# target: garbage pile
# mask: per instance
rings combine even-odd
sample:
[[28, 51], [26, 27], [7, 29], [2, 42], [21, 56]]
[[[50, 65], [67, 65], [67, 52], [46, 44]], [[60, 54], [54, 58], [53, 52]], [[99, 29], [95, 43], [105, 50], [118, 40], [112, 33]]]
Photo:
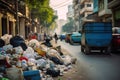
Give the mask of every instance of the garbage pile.
[[[72, 68], [72, 66], [71, 64], [75, 63], [76, 59], [68, 55], [64, 55], [61, 51], [60, 46], [54, 47], [51, 46], [49, 47], [44, 44], [48, 44], [45, 42], [40, 44], [39, 40], [33, 39], [29, 41], [26, 41], [22, 38], [19, 36], [13, 36], [15, 37], [11, 37], [11, 38], [6, 44], [6, 41], [1, 38], [0, 41], [0, 79], [5, 80], [53, 80], [53, 77], [62, 76], [64, 75], [64, 71], [65, 72]], [[6, 35], [2, 36], [5, 37]]]

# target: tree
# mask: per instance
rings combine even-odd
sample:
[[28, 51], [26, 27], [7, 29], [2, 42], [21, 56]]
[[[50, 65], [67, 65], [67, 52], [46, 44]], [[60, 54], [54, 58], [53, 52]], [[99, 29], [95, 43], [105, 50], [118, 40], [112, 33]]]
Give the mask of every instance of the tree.
[[54, 21], [54, 14], [52, 13], [54, 13], [53, 9], [49, 6], [49, 0], [26, 0], [26, 2], [28, 5], [32, 13], [33, 18], [39, 18], [40, 20], [41, 25], [45, 25], [45, 21], [47, 23], [47, 27], [49, 27]]
[[73, 31], [74, 27], [73, 26], [74, 20], [72, 18], [68, 18], [69, 20], [69, 22], [62, 26], [62, 31], [64, 32], [71, 33]]

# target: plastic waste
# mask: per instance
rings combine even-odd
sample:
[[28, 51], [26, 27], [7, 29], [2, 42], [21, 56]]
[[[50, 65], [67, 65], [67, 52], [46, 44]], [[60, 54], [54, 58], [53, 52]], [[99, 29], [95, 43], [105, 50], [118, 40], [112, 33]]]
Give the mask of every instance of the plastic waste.
[[5, 51], [10, 50], [14, 49], [12, 48], [14, 47], [10, 44], [3, 46], [3, 48]]
[[46, 54], [46, 52], [39, 48], [35, 48], [35, 51], [41, 56], [45, 56]]
[[48, 62], [44, 59], [38, 59], [37, 62], [37, 66], [41, 68], [45, 68], [47, 63]]
[[29, 58], [33, 58], [34, 59], [35, 58], [34, 54], [35, 56], [34, 51], [31, 47], [29, 47], [26, 49], [27, 50], [23, 52], [23, 56], [24, 56], [29, 59]]
[[39, 48], [40, 46], [40, 44], [38, 40], [34, 39], [33, 39], [28, 42], [28, 46], [34, 48]]
[[5, 42], [5, 44], [9, 44], [10, 42], [11, 37], [12, 39], [12, 35], [4, 34], [6, 35], [1, 36], [1, 40], [2, 38]]
[[15, 50], [17, 54], [23, 53], [23, 48], [22, 50], [21, 46], [17, 46], [19, 47], [14, 47]]

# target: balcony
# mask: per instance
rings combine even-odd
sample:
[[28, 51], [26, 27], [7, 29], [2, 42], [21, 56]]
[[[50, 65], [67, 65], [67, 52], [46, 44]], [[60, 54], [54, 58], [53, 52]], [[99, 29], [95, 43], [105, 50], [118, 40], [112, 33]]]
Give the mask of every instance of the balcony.
[[1, 7], [6, 11], [8, 11], [12, 13], [13, 14], [15, 14], [15, 5], [11, 4], [6, 1], [2, 0], [0, 0], [0, 7]]
[[111, 15], [112, 13], [110, 9], [104, 9], [100, 11], [99, 11], [98, 15], [101, 16], [106, 16], [104, 15], [108, 16], [106, 15]]
[[80, 3], [80, 4], [84, 4], [84, 2], [92, 2], [92, 0], [81, 0]]
[[80, 14], [83, 14], [85, 12], [92, 12], [93, 10], [93, 8], [91, 7], [84, 7], [84, 8], [80, 10]]
[[120, 5], [120, 0], [109, 0], [108, 7], [108, 8], [112, 8], [118, 5]]
[[81, 19], [81, 25], [82, 25], [87, 22], [94, 22], [94, 20], [92, 19], [88, 19], [85, 17]]

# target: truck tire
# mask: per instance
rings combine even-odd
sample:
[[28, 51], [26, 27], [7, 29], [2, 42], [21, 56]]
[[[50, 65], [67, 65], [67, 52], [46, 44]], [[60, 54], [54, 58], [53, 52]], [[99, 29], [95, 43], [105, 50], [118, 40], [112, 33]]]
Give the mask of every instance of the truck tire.
[[110, 46], [105, 49], [105, 54], [110, 54], [111, 52], [111, 47]]
[[89, 53], [90, 55], [90, 48], [87, 46], [85, 46], [85, 52], [84, 53], [88, 55]]

